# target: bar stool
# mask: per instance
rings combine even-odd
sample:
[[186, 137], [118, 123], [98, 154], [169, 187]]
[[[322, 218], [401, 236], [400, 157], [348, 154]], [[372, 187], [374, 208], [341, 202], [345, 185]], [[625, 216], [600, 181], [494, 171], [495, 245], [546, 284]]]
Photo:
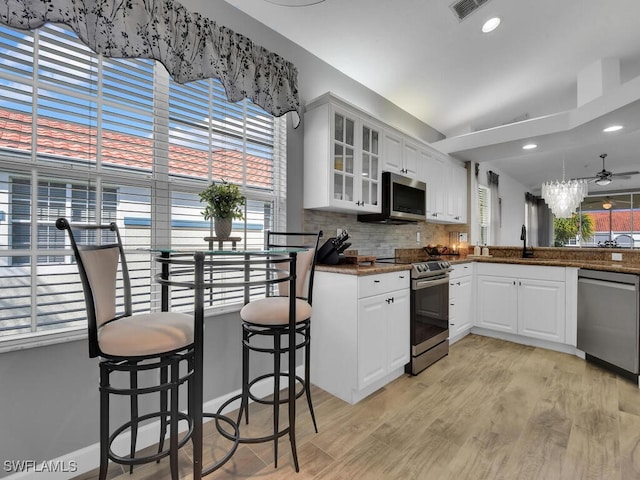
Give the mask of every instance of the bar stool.
[[[282, 340], [290, 335], [289, 310], [289, 282], [279, 282], [277, 288], [277, 294], [247, 303], [241, 310], [243, 337], [243, 374], [241, 400], [237, 423], [239, 424], [244, 413], [247, 424], [249, 420], [249, 399], [262, 404], [273, 405], [273, 434], [257, 438], [241, 438], [240, 442], [255, 443], [269, 441], [274, 441], [274, 466], [277, 467], [278, 447], [278, 439], [293, 429], [292, 424], [282, 430], [279, 425], [279, 406], [289, 401], [288, 397], [280, 398], [280, 378], [289, 374], [281, 370], [281, 354], [296, 355], [289, 351], [288, 342], [283, 346]], [[310, 350], [313, 280], [319, 241], [323, 231], [313, 233], [295, 232], [277, 232], [267, 231], [266, 243], [267, 249], [278, 248], [296, 248], [305, 249], [297, 254], [296, 268], [295, 331], [296, 339], [295, 350], [305, 348], [305, 377], [295, 376], [300, 389], [295, 394], [295, 398], [306, 397], [315, 431], [318, 432], [310, 391]], [[264, 353], [273, 356], [273, 370], [269, 373], [251, 379], [249, 369], [250, 352]], [[273, 399], [259, 398], [251, 392], [251, 388], [258, 382], [269, 378], [273, 379]], [[296, 471], [299, 470], [295, 445], [295, 435], [290, 435], [292, 450]], [[287, 268], [276, 273], [281, 279], [290, 274]], [[269, 346], [263, 346], [264, 342], [259, 338], [268, 338]]]
[[[57, 228], [68, 232], [83, 288], [87, 314], [89, 351], [90, 358], [99, 357], [100, 427], [100, 480], [106, 479], [109, 460], [119, 464], [131, 466], [156, 461], [169, 456], [172, 479], [178, 480], [178, 451], [191, 437], [193, 422], [187, 414], [180, 412], [178, 400], [178, 388], [193, 377], [194, 342], [194, 320], [192, 316], [169, 312], [132, 314], [131, 284], [121, 239], [117, 225], [72, 225], [63, 217], [56, 221]], [[160, 424], [158, 452], [143, 456], [136, 456], [136, 442], [139, 425], [157, 418]], [[130, 397], [130, 420], [112, 430], [110, 429], [110, 395]], [[139, 396], [159, 393], [159, 410], [141, 415], [138, 410]], [[124, 456], [113, 453], [112, 443], [125, 431], [130, 431], [130, 453]], [[115, 372], [121, 372], [129, 378], [129, 387], [115, 386], [110, 377]], [[157, 381], [140, 387], [138, 373], [155, 371]], [[179, 438], [178, 421], [187, 421], [187, 431]], [[165, 450], [164, 443], [167, 425], [169, 426], [169, 446]], [[149, 382], [150, 375], [144, 375], [145, 382]], [[77, 239], [72, 230], [78, 231]], [[116, 290], [121, 286], [122, 292]]]

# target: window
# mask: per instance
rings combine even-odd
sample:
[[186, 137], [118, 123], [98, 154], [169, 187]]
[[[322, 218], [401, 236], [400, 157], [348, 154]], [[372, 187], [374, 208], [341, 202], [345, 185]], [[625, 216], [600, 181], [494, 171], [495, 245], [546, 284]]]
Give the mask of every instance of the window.
[[640, 247], [640, 212], [638, 201], [640, 197], [639, 193], [625, 193], [619, 194], [588, 196], [583, 200], [579, 210], [580, 221], [578, 234], [581, 239], [580, 245], [588, 247], [601, 247], [636, 248]]
[[491, 219], [490, 190], [488, 187], [482, 185], [478, 185], [477, 195], [478, 193], [478, 203], [479, 213], [478, 217], [479, 221], [479, 240], [481, 245], [490, 245], [490, 223]]
[[[276, 119], [248, 101], [228, 103], [219, 81], [209, 79], [182, 85], [173, 82], [161, 64], [143, 59], [107, 59], [93, 53], [65, 26], [47, 25], [37, 30], [26, 32], [0, 26], [0, 243], [0, 339], [5, 345], [17, 338], [34, 338], [44, 332], [65, 332], [84, 328], [84, 297], [66, 235], [55, 228], [55, 219], [65, 215], [72, 223], [117, 222], [125, 245], [133, 286], [135, 312], [157, 308], [158, 290], [152, 279], [154, 267], [149, 255], [136, 247], [155, 245], [204, 247], [204, 238], [213, 234], [211, 223], [204, 220], [198, 194], [212, 181], [223, 179], [238, 184], [247, 197], [246, 222], [234, 222], [232, 235], [240, 238], [239, 248], [263, 247], [265, 230], [285, 227], [286, 129], [283, 119]], [[218, 307], [239, 302], [237, 296], [213, 299], [210, 305]], [[181, 292], [171, 300], [174, 307], [189, 303]]]

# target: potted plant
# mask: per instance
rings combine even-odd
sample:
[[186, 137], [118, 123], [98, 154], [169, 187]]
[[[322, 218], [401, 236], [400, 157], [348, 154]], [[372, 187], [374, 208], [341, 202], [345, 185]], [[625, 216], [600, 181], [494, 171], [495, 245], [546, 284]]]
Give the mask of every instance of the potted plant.
[[231, 232], [233, 219], [244, 219], [242, 207], [245, 205], [246, 199], [240, 192], [239, 187], [223, 179], [218, 183], [214, 182], [199, 194], [201, 202], [206, 202], [206, 207], [202, 213], [207, 221], [213, 218], [215, 234], [218, 239], [223, 240], [228, 238]]

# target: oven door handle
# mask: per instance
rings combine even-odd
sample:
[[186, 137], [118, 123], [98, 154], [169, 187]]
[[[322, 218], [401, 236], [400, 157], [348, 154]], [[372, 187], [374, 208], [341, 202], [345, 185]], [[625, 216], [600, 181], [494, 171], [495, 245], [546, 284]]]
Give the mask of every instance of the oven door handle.
[[418, 290], [431, 287], [449, 283], [449, 276], [443, 278], [435, 280], [427, 279], [419, 280], [415, 280], [413, 286], [413, 290]]

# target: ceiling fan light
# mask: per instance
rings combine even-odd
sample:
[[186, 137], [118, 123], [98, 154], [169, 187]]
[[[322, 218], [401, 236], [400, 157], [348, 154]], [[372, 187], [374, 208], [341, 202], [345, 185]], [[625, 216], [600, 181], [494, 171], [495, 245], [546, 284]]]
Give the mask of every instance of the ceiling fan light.
[[600, 186], [605, 186], [610, 184], [611, 183], [611, 179], [609, 178], [600, 178], [596, 180], [595, 183]]
[[621, 125], [613, 125], [603, 129], [603, 132], [608, 133], [615, 132], [620, 130], [624, 127]]
[[530, 143], [525, 145], [521, 148], [524, 150], [528, 150], [535, 149], [537, 148], [537, 144], [533, 143]]
[[610, 200], [608, 199], [607, 199], [602, 203], [602, 207], [606, 210], [608, 210], [612, 208], [612, 204]]

